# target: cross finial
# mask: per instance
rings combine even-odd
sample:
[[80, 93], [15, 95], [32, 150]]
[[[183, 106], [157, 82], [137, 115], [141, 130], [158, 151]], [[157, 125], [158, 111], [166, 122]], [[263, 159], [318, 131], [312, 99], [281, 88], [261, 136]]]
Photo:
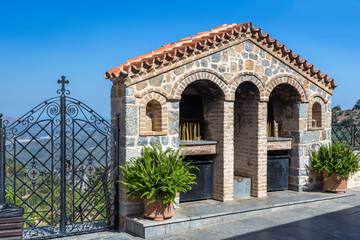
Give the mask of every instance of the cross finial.
[[65, 89], [65, 84], [69, 84], [69, 80], [65, 80], [66, 78], [65, 76], [61, 76], [61, 80], [58, 80], [57, 83], [60, 84], [61, 84], [61, 89], [57, 91], [59, 92], [57, 93], [61, 93], [64, 94], [68, 92], [69, 91]]

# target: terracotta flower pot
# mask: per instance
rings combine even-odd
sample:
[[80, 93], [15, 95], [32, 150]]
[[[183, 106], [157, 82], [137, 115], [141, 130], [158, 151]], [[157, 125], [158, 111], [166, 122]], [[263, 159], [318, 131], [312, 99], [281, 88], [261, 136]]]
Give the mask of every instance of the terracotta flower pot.
[[330, 174], [325, 170], [323, 170], [322, 173], [324, 181], [323, 191], [326, 192], [326, 191], [331, 192], [341, 193], [345, 193], [346, 190], [347, 192], [347, 184], [348, 180], [340, 176], [340, 179], [337, 179], [337, 174], [332, 174], [329, 178], [325, 180], [325, 178]]
[[148, 205], [146, 204], [152, 199], [143, 199], [144, 205], [144, 210], [143, 217], [151, 218], [152, 219], [156, 221], [162, 221], [167, 218], [171, 218], [174, 214], [173, 206], [173, 202], [168, 203], [164, 205], [162, 200], [157, 200], [154, 202]]

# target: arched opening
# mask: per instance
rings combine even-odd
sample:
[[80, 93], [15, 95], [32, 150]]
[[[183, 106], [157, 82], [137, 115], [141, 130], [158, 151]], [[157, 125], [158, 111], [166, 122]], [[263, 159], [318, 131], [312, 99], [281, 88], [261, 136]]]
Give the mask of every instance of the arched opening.
[[161, 105], [158, 101], [154, 100], [151, 100], [146, 106], [146, 131], [159, 131], [159, 133], [162, 129], [162, 123], [161, 118], [162, 120], [161, 111]]
[[317, 102], [315, 102], [312, 107], [312, 119], [311, 126], [315, 128], [321, 128], [322, 124], [321, 119], [322, 112], [321, 111], [321, 104]]
[[180, 141], [212, 140], [217, 141], [221, 135], [222, 129], [220, 131], [218, 126], [222, 126], [223, 107], [224, 95], [221, 89], [214, 83], [208, 80], [198, 80], [188, 85], [182, 93], [180, 103]]
[[268, 115], [267, 119], [268, 127], [267, 126], [268, 133], [268, 137], [276, 137], [274, 138], [283, 137], [291, 137], [293, 132], [298, 132], [299, 128], [299, 120], [298, 105], [301, 101], [301, 97], [297, 90], [292, 86], [288, 84], [280, 84], [274, 88], [269, 98], [268, 107]]
[[213, 198], [220, 200], [223, 198], [224, 180], [222, 173], [224, 170], [224, 156], [223, 152], [224, 146], [224, 111], [225, 97], [223, 91], [214, 83], [209, 80], [197, 80], [186, 87], [182, 93], [180, 103], [180, 131], [179, 135], [180, 141], [180, 145], [184, 145], [187, 153], [186, 159], [193, 160], [192, 164], [196, 166], [201, 171], [195, 171], [197, 184], [192, 186], [192, 190], [180, 194], [180, 202]]
[[257, 184], [255, 180], [256, 179], [258, 159], [258, 107], [260, 96], [258, 89], [252, 82], [244, 82], [238, 86], [235, 94], [234, 111], [234, 187], [234, 198], [245, 197], [246, 195], [250, 195], [251, 189], [255, 189]]
[[[269, 98], [268, 107], [267, 129], [268, 137], [268, 142], [277, 145], [277, 147], [270, 149], [268, 147], [267, 172], [267, 190], [270, 191], [286, 190], [294, 182], [289, 181], [290, 168], [299, 164], [294, 164], [299, 161], [299, 155], [298, 151], [291, 151], [298, 142], [296, 142], [299, 137], [299, 107], [301, 103], [301, 97], [296, 88], [288, 84], [280, 84], [274, 88]], [[286, 146], [285, 142], [290, 142], [290, 144]]]

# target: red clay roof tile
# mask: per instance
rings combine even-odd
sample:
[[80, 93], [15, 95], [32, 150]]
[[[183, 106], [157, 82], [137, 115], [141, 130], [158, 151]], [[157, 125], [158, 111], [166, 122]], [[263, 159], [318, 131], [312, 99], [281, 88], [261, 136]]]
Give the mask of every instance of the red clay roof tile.
[[273, 46], [276, 51], [280, 49], [283, 55], [289, 57], [290, 61], [295, 61], [298, 66], [302, 66], [304, 71], [310, 71], [311, 74], [315, 75], [326, 84], [330, 84], [333, 89], [337, 86], [332, 78], [329, 78], [327, 74], [322, 74], [320, 70], [314, 69], [314, 65], [308, 64], [306, 59], [300, 59], [300, 55], [294, 54], [291, 49], [286, 49], [285, 44], [278, 44], [278, 39], [271, 39], [268, 33], [263, 34], [261, 28], [254, 28], [252, 22], [246, 22], [248, 23], [226, 25], [226, 24], [216, 27], [208, 31], [197, 33], [196, 35], [184, 38], [176, 42], [164, 45], [160, 48], [140, 56], [130, 59], [125, 63], [106, 72], [105, 78], [110, 78], [114, 77], [125, 78], [129, 75], [130, 71], [137, 73], [141, 71], [145, 71], [153, 67], [157, 68], [162, 66], [163, 63], [168, 63], [178, 57], [182, 57], [183, 55], [190, 54], [196, 49], [201, 50], [207, 45], [212, 45], [217, 42], [220, 42], [224, 39], [229, 39], [234, 35], [236, 36], [249, 30], [254, 35], [261, 39], [265, 39], [268, 44]]

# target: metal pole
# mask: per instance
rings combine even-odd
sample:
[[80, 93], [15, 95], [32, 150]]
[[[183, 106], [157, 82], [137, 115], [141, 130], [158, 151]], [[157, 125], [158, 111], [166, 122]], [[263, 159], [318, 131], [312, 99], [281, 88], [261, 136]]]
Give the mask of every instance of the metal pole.
[[61, 197], [60, 210], [60, 233], [64, 234], [65, 232], [66, 234], [66, 109], [65, 84], [69, 82], [65, 80], [65, 76], [61, 76], [61, 80], [58, 80], [58, 83], [62, 85], [61, 92], [62, 93], [60, 97], [60, 168], [61, 180], [60, 193]]
[[114, 224], [114, 229], [119, 230], [120, 226], [119, 217], [120, 215], [119, 204], [119, 157], [119, 114], [118, 112], [116, 115], [114, 134], [114, 169], [115, 174], [114, 178], [115, 182], [115, 186], [114, 213], [114, 219], [115, 217]]
[[355, 147], [356, 142], [355, 139], [355, 129], [356, 131], [355, 127], [357, 126], [353, 125], [352, 126], [352, 147]]
[[6, 188], [5, 183], [5, 174], [6, 176], [5, 167], [5, 160], [6, 162], [5, 155], [5, 132], [3, 128], [3, 118], [2, 120], [3, 114], [0, 113], [0, 209], [4, 208], [5, 206], [6, 199], [5, 194], [6, 194], [5, 189]]

